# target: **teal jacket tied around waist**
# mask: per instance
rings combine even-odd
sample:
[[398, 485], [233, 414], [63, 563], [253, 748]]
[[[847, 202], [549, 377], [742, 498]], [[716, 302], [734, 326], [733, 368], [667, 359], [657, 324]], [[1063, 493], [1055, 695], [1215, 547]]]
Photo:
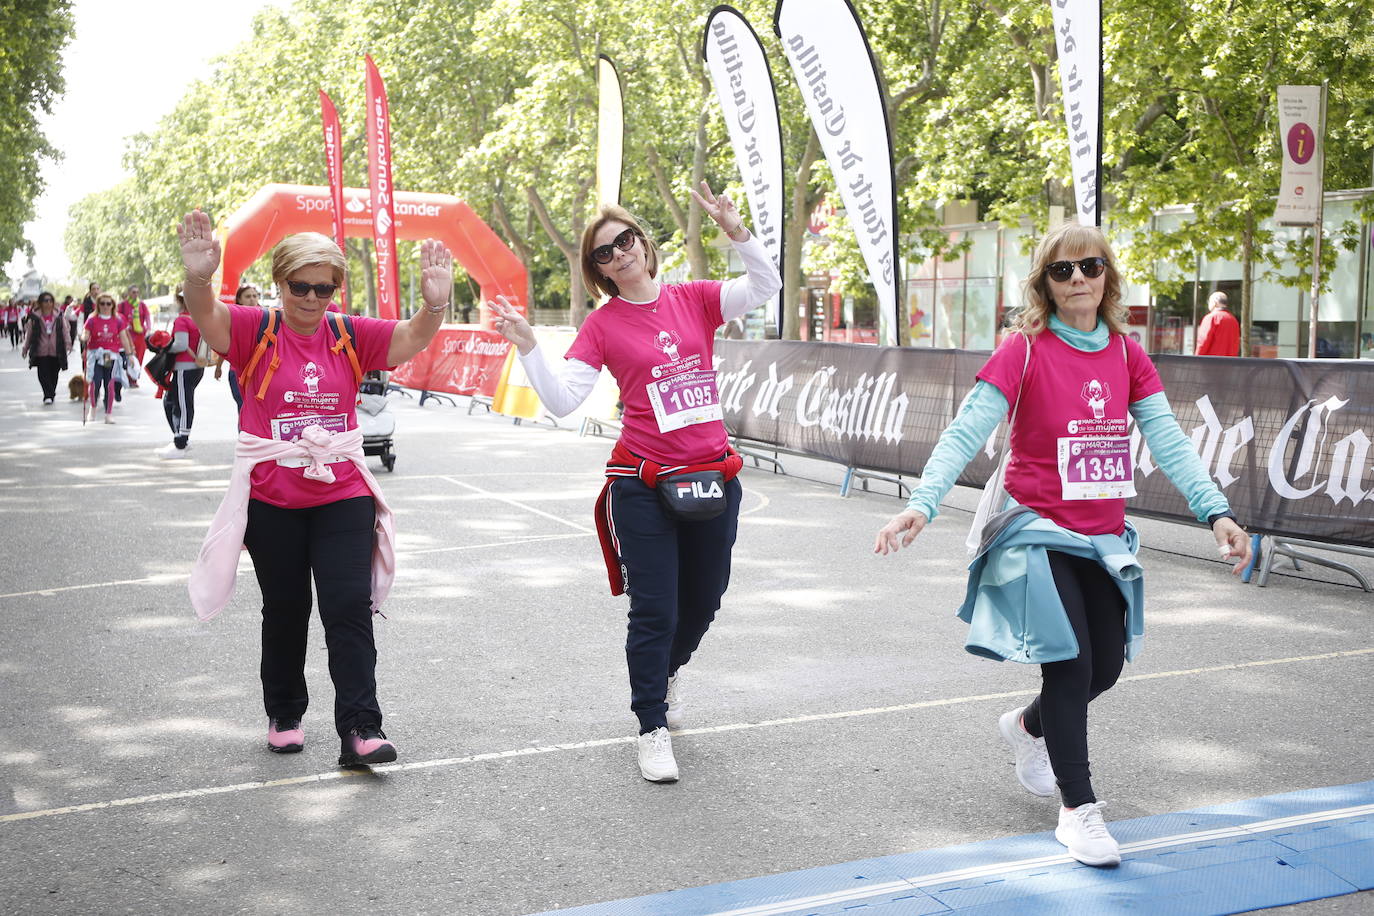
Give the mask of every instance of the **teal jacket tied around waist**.
[[1128, 520], [1123, 534], [1083, 535], [1064, 528], [1013, 502], [1012, 507], [989, 521], [984, 541], [970, 565], [965, 599], [957, 615], [971, 626], [964, 648], [971, 653], [997, 660], [1042, 664], [1076, 658], [1080, 648], [1051, 574], [1047, 552], [1053, 550], [1097, 561], [1112, 577], [1126, 604], [1126, 658], [1133, 661], [1143, 642], [1143, 570], [1136, 558], [1140, 536]]

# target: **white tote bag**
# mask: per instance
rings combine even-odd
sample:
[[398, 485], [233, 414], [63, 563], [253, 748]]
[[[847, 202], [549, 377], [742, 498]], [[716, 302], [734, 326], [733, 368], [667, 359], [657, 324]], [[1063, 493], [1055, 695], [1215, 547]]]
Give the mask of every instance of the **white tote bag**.
[[1007, 424], [1006, 445], [997, 468], [986, 483], [966, 538], [966, 548], [970, 556], [976, 554], [982, 542], [983, 531], [989, 519], [1002, 510], [1009, 496], [1004, 485], [1004, 477], [1011, 455], [1011, 432], [1019, 406], [1030, 355], [1031, 336], [1023, 334], [1026, 345], [1022, 376], [1018, 384], [1017, 400]]

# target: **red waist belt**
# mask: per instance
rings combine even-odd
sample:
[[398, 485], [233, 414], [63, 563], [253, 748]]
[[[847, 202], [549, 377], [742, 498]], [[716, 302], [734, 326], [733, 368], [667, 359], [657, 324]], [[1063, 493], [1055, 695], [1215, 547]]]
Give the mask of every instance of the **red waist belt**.
[[619, 557], [612, 531], [608, 505], [609, 490], [614, 479], [624, 477], [637, 477], [649, 488], [656, 488], [659, 478], [679, 473], [715, 470], [721, 471], [726, 481], [734, 479], [742, 468], [743, 460], [733, 449], [727, 446], [727, 454], [720, 460], [688, 464], [664, 465], [634, 454], [617, 441], [606, 466], [606, 482], [596, 501], [594, 514], [597, 532], [606, 565], [612, 596], [624, 593], [623, 579], [620, 574]]

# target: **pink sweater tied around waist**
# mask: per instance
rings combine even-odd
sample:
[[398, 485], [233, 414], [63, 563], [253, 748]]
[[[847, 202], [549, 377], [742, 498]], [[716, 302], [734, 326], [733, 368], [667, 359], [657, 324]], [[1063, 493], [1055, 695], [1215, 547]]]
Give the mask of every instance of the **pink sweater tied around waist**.
[[281, 459], [306, 459], [311, 462], [304, 472], [305, 476], [331, 484], [336, 478], [329, 464], [331, 458], [345, 458], [356, 466], [376, 501], [375, 537], [371, 571], [371, 608], [377, 612], [390, 590], [395, 574], [395, 552], [394, 517], [363, 457], [361, 430], [355, 429], [332, 434], [317, 426], [310, 426], [294, 441], [268, 439], [239, 431], [229, 487], [212, 520], [191, 573], [188, 589], [193, 607], [200, 621], [208, 620], [220, 612], [233, 597], [239, 556], [246, 528], [252, 469], [259, 463]]

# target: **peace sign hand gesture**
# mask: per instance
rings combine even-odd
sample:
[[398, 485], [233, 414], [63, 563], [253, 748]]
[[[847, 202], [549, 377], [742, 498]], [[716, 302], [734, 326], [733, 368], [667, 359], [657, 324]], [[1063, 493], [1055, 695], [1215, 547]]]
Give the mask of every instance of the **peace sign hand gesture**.
[[215, 235], [208, 215], [197, 208], [185, 216], [182, 222], [177, 225], [177, 233], [181, 249], [183, 263], [189, 280], [198, 285], [208, 285], [220, 263], [221, 255], [221, 245]]
[[731, 198], [723, 193], [718, 196], [714, 195], [706, 182], [702, 181], [700, 194], [695, 190], [691, 191], [692, 197], [707, 215], [734, 241], [745, 241], [748, 237], [748, 232], [743, 226], [743, 219]]

